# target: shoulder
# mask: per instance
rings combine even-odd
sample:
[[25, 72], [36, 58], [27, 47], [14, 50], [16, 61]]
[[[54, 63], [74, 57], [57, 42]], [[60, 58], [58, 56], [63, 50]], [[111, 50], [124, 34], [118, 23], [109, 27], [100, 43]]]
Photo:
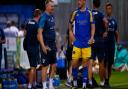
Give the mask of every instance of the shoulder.
[[11, 31], [15, 31], [18, 32], [20, 30], [15, 26], [11, 26], [10, 29]]
[[79, 9], [75, 9], [77, 10], [72, 11], [72, 14], [78, 13]]
[[74, 16], [78, 13], [79, 9], [77, 9], [71, 12], [71, 16]]
[[111, 18], [113, 19], [111, 20], [116, 21], [116, 18], [114, 17]]
[[86, 12], [87, 12], [90, 17], [94, 16], [93, 15], [93, 11], [92, 10], [87, 8]]
[[111, 17], [111, 21], [115, 23], [117, 23], [116, 18], [115, 17]]
[[75, 17], [78, 13], [78, 9], [73, 11], [72, 12], [70, 17], [70, 21], [72, 24], [75, 19]]
[[46, 21], [46, 20], [48, 16], [46, 13], [47, 12], [43, 12], [41, 15], [39, 22], [41, 22], [44, 21], [42, 22]]
[[103, 12], [98, 10], [92, 10], [92, 12], [95, 16], [95, 14], [102, 16], [104, 16]]
[[32, 19], [29, 19], [27, 23], [28, 25], [32, 25], [33, 23], [33, 25], [36, 24], [36, 21]]
[[93, 10], [88, 8], [87, 7], [86, 12], [91, 13], [92, 13]]
[[46, 12], [44, 12], [41, 14], [41, 18], [46, 18], [48, 15], [47, 16]]

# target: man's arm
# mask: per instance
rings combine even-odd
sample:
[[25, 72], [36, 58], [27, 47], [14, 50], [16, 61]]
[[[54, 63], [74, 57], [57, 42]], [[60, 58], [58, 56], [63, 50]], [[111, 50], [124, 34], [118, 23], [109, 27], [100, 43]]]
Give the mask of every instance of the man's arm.
[[95, 24], [91, 24], [91, 38], [95, 39], [94, 38], [95, 30]]
[[90, 45], [94, 43], [95, 39], [94, 41], [95, 29], [95, 24], [91, 24], [91, 37], [89, 41], [88, 40], [88, 44], [90, 44]]
[[103, 20], [105, 28], [106, 33], [108, 30], [108, 21], [106, 17], [104, 17]]
[[95, 29], [95, 23], [94, 18], [92, 12], [90, 12], [90, 18], [91, 30], [91, 37], [88, 43], [89, 44], [93, 44], [94, 42]]
[[71, 24], [69, 23], [68, 29], [69, 27], [68, 31], [69, 29], [69, 44], [72, 45], [72, 44], [75, 40], [75, 38], [73, 32], [73, 28]]
[[120, 41], [118, 31], [115, 31], [115, 36], [117, 44], [117, 49], [120, 50]]
[[105, 33], [104, 31], [103, 37], [107, 37], [108, 33], [108, 21], [106, 17], [104, 17], [103, 20], [105, 28]]
[[43, 36], [43, 33], [42, 35], [43, 31], [40, 27], [38, 30], [37, 40], [38, 38], [39, 43], [40, 43], [42, 48], [46, 48], [45, 47]]
[[39, 28], [38, 31], [37, 38], [39, 42], [44, 53], [47, 54], [48, 49], [49, 50], [46, 46], [44, 42], [43, 34], [41, 33], [43, 33], [43, 29]]
[[117, 22], [115, 20], [115, 30], [116, 28], [115, 35], [116, 41], [119, 47], [120, 41], [120, 40], [118, 32], [119, 32], [118, 29]]
[[46, 55], [47, 53], [48, 49], [49, 50], [46, 46], [44, 42], [43, 34], [41, 33], [43, 33], [46, 20], [46, 18], [47, 17], [43, 16], [40, 18], [38, 31], [37, 38], [41, 46], [42, 50]]
[[69, 33], [69, 41], [70, 43], [68, 44], [73, 45], [71, 44], [75, 41], [75, 37], [73, 33], [73, 23], [74, 25], [75, 18], [77, 11], [76, 11], [72, 12], [72, 14], [70, 16], [68, 27]]
[[116, 31], [115, 34], [116, 41], [119, 46], [120, 41], [119, 38], [118, 31]]

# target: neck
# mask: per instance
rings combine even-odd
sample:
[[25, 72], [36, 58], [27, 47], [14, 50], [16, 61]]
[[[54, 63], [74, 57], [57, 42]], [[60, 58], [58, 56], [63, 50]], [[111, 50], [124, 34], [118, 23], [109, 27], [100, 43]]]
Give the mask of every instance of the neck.
[[52, 14], [46, 10], [45, 12], [49, 15]]
[[86, 8], [85, 5], [79, 9], [82, 11], [85, 11]]
[[107, 17], [111, 17], [111, 14], [107, 14]]
[[97, 10], [99, 9], [94, 6], [93, 9]]
[[39, 18], [38, 17], [34, 17], [34, 19], [37, 23], [39, 20]]

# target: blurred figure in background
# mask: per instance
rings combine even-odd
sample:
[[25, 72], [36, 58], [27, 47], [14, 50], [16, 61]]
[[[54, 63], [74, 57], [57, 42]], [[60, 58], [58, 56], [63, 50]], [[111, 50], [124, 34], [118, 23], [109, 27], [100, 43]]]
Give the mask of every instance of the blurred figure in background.
[[24, 46], [27, 48], [23, 48], [26, 50], [28, 57], [30, 65], [29, 76], [29, 78], [28, 89], [33, 89], [33, 87], [36, 87], [36, 68], [38, 64], [39, 58], [39, 44], [37, 38], [38, 26], [38, 22], [40, 18], [41, 14], [41, 11], [38, 9], [37, 8], [34, 12], [34, 18], [28, 21], [26, 25], [26, 33], [24, 42]]
[[7, 26], [4, 30], [5, 34], [5, 36], [10, 37], [17, 37], [18, 35], [19, 30], [16, 25], [15, 21], [9, 21], [7, 22]]
[[9, 32], [8, 34], [11, 24], [11, 21], [7, 21], [6, 26], [5, 30], [4, 28], [4, 32], [6, 39], [6, 43], [3, 45], [4, 49], [4, 58], [5, 64], [5, 68], [6, 70], [8, 66], [6, 65], [8, 65], [7, 60], [7, 36], [9, 36]]
[[11, 25], [11, 21], [7, 21], [6, 28], [4, 30], [5, 36], [8, 36], [9, 35], [8, 31], [9, 32]]
[[31, 66], [27, 65], [30, 64], [28, 62], [28, 58], [26, 52], [23, 47], [23, 43], [26, 32], [25, 29], [26, 31], [25, 26], [25, 24], [21, 24], [18, 34], [18, 36], [16, 40], [17, 40], [17, 48], [16, 57], [17, 61], [16, 59], [16, 63], [18, 66], [16, 67], [21, 69], [24, 68], [26, 69]]
[[10, 32], [11, 34], [12, 32], [12, 36], [17, 37], [18, 37], [18, 34], [19, 30], [16, 25], [16, 22], [15, 21], [11, 21]]
[[56, 28], [56, 42], [57, 52], [61, 51], [62, 39], [61, 35], [58, 28], [57, 30]]
[[5, 36], [4, 32], [0, 27], [0, 71], [1, 69], [2, 56], [2, 44], [6, 43], [5, 42]]
[[7, 28], [4, 29], [5, 34], [6, 38], [6, 46], [5, 44], [7, 52], [8, 53], [12, 53], [9, 55], [13, 57], [12, 58], [11, 61], [14, 63], [9, 66], [8, 63], [8, 61], [5, 57], [5, 61], [8, 68], [18, 68], [19, 66], [20, 65], [16, 64], [16, 60], [17, 62], [16, 58], [16, 54], [17, 48], [16, 39], [18, 36], [19, 29], [17, 27], [15, 21], [8, 21], [7, 24]]
[[25, 32], [26, 28], [25, 30], [25, 25], [23, 24], [22, 23], [18, 33], [18, 37], [24, 37], [26, 33]]
[[112, 70], [112, 66], [114, 62], [115, 48], [115, 41], [117, 43], [118, 49], [119, 47], [119, 37], [117, 27], [117, 23], [115, 19], [112, 15], [113, 7], [111, 3], [107, 3], [106, 6], [106, 13], [108, 21], [108, 32], [107, 37], [105, 43], [105, 70], [106, 74], [105, 72], [106, 76], [105, 83], [105, 87], [110, 87], [109, 81], [111, 76]]

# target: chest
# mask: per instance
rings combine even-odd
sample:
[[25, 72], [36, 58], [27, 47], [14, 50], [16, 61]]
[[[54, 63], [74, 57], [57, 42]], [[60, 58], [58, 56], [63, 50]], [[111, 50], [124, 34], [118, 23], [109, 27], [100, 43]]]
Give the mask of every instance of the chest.
[[55, 24], [55, 20], [53, 16], [47, 16], [46, 22], [46, 26], [50, 28], [50, 29], [54, 29]]
[[90, 22], [90, 17], [89, 13], [85, 12], [80, 12], [76, 14], [75, 21], [77, 25], [81, 26], [85, 26], [89, 24]]
[[109, 27], [109, 31], [115, 31], [116, 29], [116, 22], [113, 20], [109, 20], [109, 24], [108, 22]]

